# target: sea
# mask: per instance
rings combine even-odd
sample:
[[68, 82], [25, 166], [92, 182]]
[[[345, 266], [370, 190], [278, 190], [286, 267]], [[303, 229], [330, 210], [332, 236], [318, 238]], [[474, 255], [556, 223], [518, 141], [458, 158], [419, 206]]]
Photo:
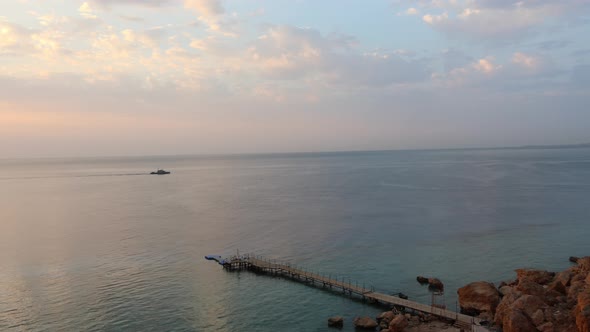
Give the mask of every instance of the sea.
[[[254, 155], [80, 158], [76, 159], [0, 159], [0, 331], [328, 331], [327, 318], [337, 315], [345, 317], [344, 331], [353, 331], [352, 320], [357, 316], [374, 316], [387, 309], [331, 291], [286, 279], [247, 272], [228, 272], [214, 262], [205, 260], [204, 255], [254, 254], [391, 294], [402, 292], [412, 300], [428, 304], [433, 300], [427, 288], [415, 282], [418, 275], [442, 279], [446, 293], [436, 299], [453, 311], [457, 306], [456, 289], [470, 282], [483, 280], [495, 283], [515, 278], [516, 268], [564, 269], [569, 266], [568, 257], [590, 255], [590, 149], [492, 149], [278, 154]], [[148, 175], [158, 167], [173, 172], [168, 175]]]

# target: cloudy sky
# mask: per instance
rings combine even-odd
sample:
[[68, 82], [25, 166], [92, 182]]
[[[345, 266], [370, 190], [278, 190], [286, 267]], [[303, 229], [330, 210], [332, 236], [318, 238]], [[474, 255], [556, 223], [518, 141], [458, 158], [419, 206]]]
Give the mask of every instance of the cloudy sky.
[[2, 0], [0, 4], [0, 157], [186, 154], [397, 149], [580, 143], [590, 141], [590, 0], [196, 0]]

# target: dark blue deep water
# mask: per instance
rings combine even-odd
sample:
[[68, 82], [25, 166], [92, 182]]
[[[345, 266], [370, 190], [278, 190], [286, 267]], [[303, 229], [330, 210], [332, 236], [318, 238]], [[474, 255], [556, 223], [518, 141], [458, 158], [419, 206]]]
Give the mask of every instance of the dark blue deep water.
[[[455, 308], [456, 289], [471, 281], [482, 280], [497, 282], [514, 277], [514, 268], [533, 267], [556, 270], [568, 267], [568, 255], [590, 255], [590, 149], [411, 151], [208, 157], [165, 157], [21, 160], [0, 160], [0, 331], [327, 331], [326, 320], [330, 315], [344, 315], [348, 332], [354, 315], [374, 315], [382, 310], [336, 294], [281, 279], [247, 273], [229, 273], [202, 257], [209, 254], [255, 253], [369, 285], [385, 293], [402, 291], [414, 299], [429, 304], [429, 292], [415, 282], [415, 275], [437, 276], [446, 283], [445, 305]], [[160, 166], [172, 171], [172, 175], [160, 176], [143, 175]]]

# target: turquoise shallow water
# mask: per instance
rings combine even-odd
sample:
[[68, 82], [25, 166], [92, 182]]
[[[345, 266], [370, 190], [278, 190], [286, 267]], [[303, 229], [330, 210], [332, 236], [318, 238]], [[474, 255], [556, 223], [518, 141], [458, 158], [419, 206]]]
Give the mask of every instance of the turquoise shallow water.
[[[402, 291], [415, 300], [429, 303], [429, 292], [415, 282], [415, 275], [435, 275], [446, 283], [445, 303], [453, 309], [456, 289], [469, 281], [484, 280], [495, 282], [511, 278], [516, 267], [537, 267], [556, 270], [568, 267], [568, 255], [590, 255], [588, 240], [590, 233], [590, 149], [515, 150], [410, 151], [210, 157], [167, 157], [17, 160], [0, 160], [0, 330], [24, 331], [327, 331], [326, 318], [336, 314], [345, 316], [348, 328], [355, 315], [376, 315], [381, 309], [335, 294], [286, 280], [247, 273], [229, 273], [202, 257], [208, 254], [233, 254], [237, 250], [255, 253], [369, 285], [385, 293]], [[174, 173], [164, 176], [143, 175], [160, 166]]]

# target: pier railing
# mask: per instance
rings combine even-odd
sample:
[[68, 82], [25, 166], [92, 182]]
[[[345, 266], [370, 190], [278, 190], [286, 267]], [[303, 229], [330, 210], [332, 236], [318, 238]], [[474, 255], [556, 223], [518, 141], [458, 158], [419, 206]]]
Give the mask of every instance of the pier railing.
[[367, 301], [374, 303], [378, 303], [406, 308], [453, 321], [464, 330], [474, 330], [477, 325], [479, 325], [480, 319], [443, 308], [432, 305], [428, 305], [412, 301], [395, 296], [377, 292], [372, 285], [367, 286], [363, 283], [361, 286], [357, 281], [353, 283], [351, 279], [346, 280], [342, 277], [333, 276], [330, 274], [326, 275], [319, 272], [314, 272], [288, 262], [284, 262], [274, 259], [266, 258], [262, 256], [251, 254], [234, 255], [219, 263], [226, 269], [231, 271], [238, 270], [246, 270], [285, 277], [297, 281], [334, 290], [339, 290], [343, 293], [351, 296], [356, 295]]

